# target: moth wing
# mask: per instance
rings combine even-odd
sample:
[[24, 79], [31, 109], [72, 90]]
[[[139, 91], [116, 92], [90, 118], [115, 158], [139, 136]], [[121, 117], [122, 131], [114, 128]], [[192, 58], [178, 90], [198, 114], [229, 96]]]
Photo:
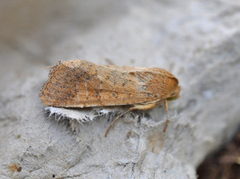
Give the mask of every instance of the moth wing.
[[[124, 68], [118, 68], [115, 66], [108, 66], [96, 65], [92, 63], [84, 61], [81, 61], [81, 64], [77, 64], [77, 67], [73, 65], [66, 65], [65, 63], [61, 63], [54, 67], [50, 73], [50, 77], [49, 81], [45, 84], [42, 90], [42, 94], [40, 96], [43, 102], [47, 105], [59, 107], [82, 107], [105, 106], [126, 105], [138, 103], [144, 103], [153, 101], [153, 99], [149, 96], [150, 92], [146, 88], [146, 82], [149, 77], [145, 76], [138, 72], [136, 74], [136, 67], [131, 73], [130, 69], [124, 70]], [[140, 78], [139, 75], [144, 76]]]

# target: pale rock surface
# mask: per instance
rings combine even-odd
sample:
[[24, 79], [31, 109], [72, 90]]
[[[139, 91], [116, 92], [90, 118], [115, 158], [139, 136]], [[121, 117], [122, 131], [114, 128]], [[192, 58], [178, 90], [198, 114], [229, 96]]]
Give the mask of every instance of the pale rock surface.
[[[179, 1], [175, 0], [127, 1], [94, 0], [84, 1], [50, 1], [0, 1], [0, 12], [0, 116], [0, 179], [15, 178], [124, 178], [193, 179], [197, 178], [195, 170], [206, 155], [229, 140], [239, 125], [240, 115], [240, 9], [240, 2], [233, 0], [210, 1], [202, 0], [193, 0]], [[139, 111], [128, 114], [119, 120], [106, 139], [104, 134], [116, 112], [122, 112], [128, 108], [122, 107], [111, 109], [104, 108], [75, 111], [66, 111], [71, 115], [86, 116], [93, 121], [82, 124], [63, 115], [50, 115], [44, 111], [46, 107], [38, 97], [42, 85], [47, 79], [48, 69], [43, 67], [55, 65], [58, 60], [67, 60], [69, 59], [84, 59], [100, 64], [108, 64], [106, 59], [110, 59], [117, 65], [139, 66], [148, 67], [153, 66], [168, 69], [179, 79], [182, 89], [180, 98], [169, 103], [170, 123], [166, 133], [162, 133], [166, 120], [166, 115], [163, 107], [159, 107], [146, 111]]]

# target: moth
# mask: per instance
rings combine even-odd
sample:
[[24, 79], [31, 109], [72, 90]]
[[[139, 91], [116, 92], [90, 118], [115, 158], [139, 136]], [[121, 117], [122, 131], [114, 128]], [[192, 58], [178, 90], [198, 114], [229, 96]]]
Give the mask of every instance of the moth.
[[168, 71], [160, 68], [150, 67], [152, 68], [107, 65], [98, 65], [88, 61], [82, 60], [71, 60], [66, 62], [59, 61], [57, 65], [53, 66], [49, 73], [49, 79], [43, 86], [41, 92], [40, 97], [44, 104], [50, 106], [68, 108], [78, 108], [112, 106], [130, 105], [131, 107], [120, 115], [115, 118], [106, 132], [106, 137], [110, 129], [119, 118], [130, 111], [137, 110], [145, 110], [153, 108], [159, 105], [164, 101], [167, 115], [167, 121], [163, 131], [165, 132], [169, 123], [168, 108], [167, 100], [169, 99], [178, 98], [181, 88], [178, 84], [178, 79]]

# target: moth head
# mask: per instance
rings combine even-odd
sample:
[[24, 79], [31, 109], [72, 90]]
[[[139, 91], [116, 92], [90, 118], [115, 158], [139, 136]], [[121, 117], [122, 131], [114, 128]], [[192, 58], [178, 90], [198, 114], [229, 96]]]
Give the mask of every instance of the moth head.
[[180, 97], [179, 92], [180, 94], [181, 88], [181, 86], [176, 86], [178, 87], [174, 88], [175, 89], [168, 94], [170, 94], [168, 98], [166, 99], [170, 100], [174, 100]]
[[166, 94], [165, 99], [167, 98], [169, 100], [173, 100], [178, 98], [179, 96], [180, 90], [181, 92], [181, 88], [178, 84], [178, 79], [173, 76], [171, 76], [171, 77], [167, 79], [166, 84]]

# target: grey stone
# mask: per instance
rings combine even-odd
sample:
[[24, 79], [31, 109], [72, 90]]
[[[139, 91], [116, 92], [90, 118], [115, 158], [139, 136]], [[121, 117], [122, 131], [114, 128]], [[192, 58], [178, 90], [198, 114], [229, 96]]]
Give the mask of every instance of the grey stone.
[[[195, 170], [207, 154], [228, 141], [239, 126], [240, 107], [239, 103], [240, 99], [240, 23], [240, 2], [232, 0], [214, 1], [187, 0], [182, 2], [176, 0], [126, 1], [95, 0], [85, 1], [67, 1], [59, 0], [57, 3], [53, 1], [2, 1], [0, 8], [0, 22], [1, 26], [0, 43], [0, 161], [0, 178], [143, 178], [149, 178], [192, 179], [197, 178]], [[118, 65], [139, 66], [147, 67], [154, 66], [170, 70], [179, 80], [182, 90], [179, 99], [169, 102], [170, 123], [166, 133], [162, 132], [166, 122], [166, 113], [163, 106], [146, 111], [138, 111], [130, 113], [121, 118], [110, 132], [106, 139], [104, 135], [112, 119], [119, 113], [127, 109], [126, 107], [108, 108], [94, 108], [71, 111], [63, 109], [66, 113], [58, 109], [48, 108], [59, 115], [46, 113], [45, 106], [38, 97], [41, 87], [46, 80], [49, 69], [43, 68], [55, 65], [58, 60], [67, 60], [70, 59], [84, 59], [100, 64], [108, 64], [107, 58]], [[83, 124], [79, 123], [80, 119], [91, 120]], [[12, 166], [22, 167], [17, 169]]]

